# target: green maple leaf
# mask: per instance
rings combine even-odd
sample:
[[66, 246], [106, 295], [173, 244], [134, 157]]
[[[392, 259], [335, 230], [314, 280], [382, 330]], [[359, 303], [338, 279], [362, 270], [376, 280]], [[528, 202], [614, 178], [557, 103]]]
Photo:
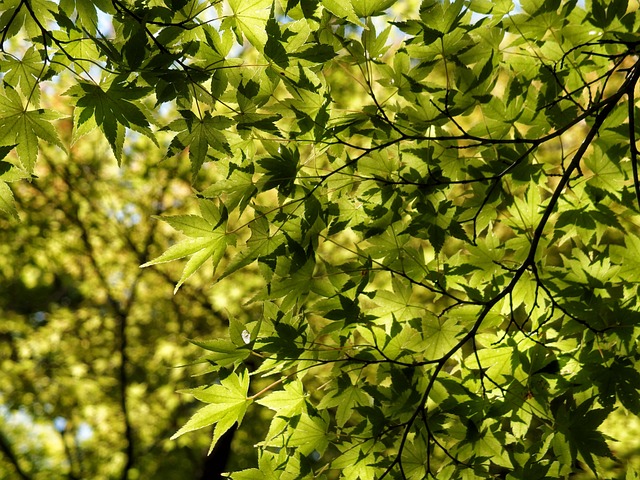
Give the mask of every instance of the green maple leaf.
[[395, 277], [393, 280], [393, 292], [386, 290], [379, 290], [373, 300], [379, 307], [373, 310], [380, 318], [390, 319], [391, 316], [400, 321], [408, 320], [422, 316], [424, 311], [421, 307], [411, 304], [410, 298], [411, 294], [411, 289], [405, 283]]
[[561, 404], [556, 414], [557, 430], [562, 433], [566, 439], [567, 445], [571, 453], [571, 458], [575, 459], [579, 454], [593, 472], [597, 474], [597, 469], [595, 457], [613, 457], [602, 433], [597, 429], [609, 414], [609, 410], [601, 408], [590, 409], [596, 398], [590, 398], [575, 408], [571, 408]]
[[263, 217], [258, 217], [251, 225], [252, 235], [247, 244], [245, 249], [231, 261], [223, 275], [223, 278], [248, 265], [259, 258], [271, 254], [281, 245], [285, 242], [286, 238], [281, 231], [271, 235], [269, 222]]
[[367, 393], [362, 390], [361, 386], [351, 384], [350, 380], [347, 379], [339, 382], [338, 390], [331, 391], [329, 395], [324, 396], [318, 406], [321, 409], [333, 407], [337, 407], [335, 418], [338, 426], [343, 427], [350, 418], [356, 409], [356, 407], [370, 405], [371, 399]]
[[[322, 6], [337, 17], [346, 19], [350, 22], [362, 27], [365, 27], [358, 17], [354, 8], [354, 2], [341, 0], [322, 0]], [[358, 1], [358, 7], [363, 7], [359, 4], [365, 3], [361, 1]], [[363, 11], [369, 9], [362, 8]]]
[[12, 191], [6, 182], [0, 182], [0, 211], [10, 215], [15, 218], [18, 218], [18, 216]]
[[263, 398], [256, 400], [256, 403], [275, 411], [280, 416], [288, 417], [299, 414], [304, 410], [305, 402], [307, 395], [304, 391], [303, 383], [298, 380], [285, 383], [283, 390], [272, 392]]
[[41, 109], [26, 110], [18, 93], [12, 88], [0, 88], [0, 146], [15, 145], [20, 162], [28, 173], [32, 173], [37, 159], [39, 138], [64, 150], [65, 149], [51, 123], [63, 116], [51, 110]]
[[463, 332], [463, 328], [454, 318], [444, 319], [433, 316], [426, 316], [423, 320], [422, 325], [423, 335], [425, 340], [426, 348], [424, 351], [425, 358], [432, 360], [440, 358], [444, 355], [457, 344], [459, 335]]
[[9, 145], [7, 146], [0, 146], [0, 211], [8, 214], [18, 219], [18, 216], [13, 195], [13, 194], [7, 183], [22, 179], [29, 178], [29, 174], [19, 169], [10, 163], [1, 160], [16, 146], [14, 145]]
[[0, 64], [4, 73], [4, 81], [13, 87], [19, 89], [23, 96], [30, 99], [33, 103], [37, 104], [40, 91], [37, 87], [37, 83], [44, 72], [44, 65], [41, 54], [35, 47], [30, 47], [19, 60], [16, 56], [3, 55]]
[[172, 440], [186, 433], [215, 424], [212, 442], [208, 453], [212, 451], [220, 437], [236, 423], [241, 423], [247, 408], [251, 401], [247, 396], [249, 385], [249, 376], [246, 371], [239, 374], [232, 373], [219, 381], [221, 383], [207, 387], [181, 391], [192, 395], [199, 400], [208, 404], [196, 412], [183, 427], [178, 430], [171, 438]]
[[229, 178], [216, 182], [200, 193], [206, 198], [218, 198], [223, 197], [225, 204], [229, 210], [234, 210], [238, 208], [241, 213], [246, 207], [257, 192], [256, 184], [251, 173], [235, 170]]
[[191, 257], [185, 266], [181, 277], [175, 288], [174, 293], [178, 290], [181, 285], [190, 278], [210, 257], [216, 267], [223, 255], [227, 245], [227, 240], [223, 232], [217, 232], [212, 237], [190, 238], [182, 241], [174, 245], [168, 249], [159, 257], [142, 265], [142, 267], [146, 267], [179, 259], [189, 256]]
[[413, 441], [408, 442], [406, 447], [403, 452], [403, 456], [402, 460], [407, 478], [415, 479], [426, 477], [426, 471], [425, 467], [428, 466], [428, 461], [429, 453], [426, 444], [420, 437], [416, 437]]
[[195, 176], [205, 161], [209, 147], [213, 148], [224, 154], [231, 154], [228, 141], [223, 132], [234, 123], [230, 118], [223, 116], [212, 116], [208, 111], [200, 119], [192, 112], [184, 109], [181, 113], [183, 118], [172, 122], [168, 128], [178, 132], [171, 142], [168, 151], [168, 156], [174, 156], [189, 147], [189, 158], [191, 162], [193, 175]]
[[513, 205], [509, 207], [509, 211], [513, 216], [513, 223], [517, 228], [528, 229], [533, 229], [539, 220], [541, 213], [542, 198], [540, 194], [540, 189], [536, 183], [531, 181], [525, 197], [523, 198], [515, 198]]
[[[393, 0], [352, 0], [352, 7], [357, 16], [362, 17], [368, 17], [377, 15], [382, 13], [396, 2]], [[326, 1], [322, 3], [326, 5]]]
[[125, 83], [116, 78], [106, 82], [102, 85], [84, 82], [80, 82], [75, 86], [66, 91], [65, 95], [78, 97], [74, 114], [76, 129], [74, 137], [77, 138], [87, 133], [95, 126], [99, 127], [107, 139], [119, 164], [121, 162], [125, 128], [129, 128], [145, 135], [158, 144], [150, 129], [149, 120], [136, 100], [145, 97], [152, 89]]
[[160, 256], [142, 265], [141, 268], [168, 262], [186, 257], [191, 256], [185, 266], [181, 277], [175, 288], [174, 292], [204, 264], [207, 260], [211, 259], [215, 270], [223, 256], [228, 245], [235, 242], [235, 235], [225, 233], [226, 223], [225, 218], [220, 211], [214, 213], [211, 207], [212, 201], [202, 199], [201, 204], [201, 210], [205, 218], [193, 215], [186, 215], [159, 217], [184, 234], [189, 238], [177, 243], [169, 248]]
[[299, 154], [297, 150], [292, 151], [283, 146], [280, 155], [267, 157], [257, 161], [258, 165], [267, 172], [261, 182], [263, 185], [262, 189], [265, 191], [274, 188], [284, 195], [291, 195], [294, 189], [299, 159]]
[[94, 34], [98, 25], [98, 16], [96, 6], [102, 10], [108, 9], [108, 7], [103, 4], [107, 2], [99, 1], [98, 2], [87, 0], [63, 0], [61, 3], [61, 9], [70, 7], [72, 9], [66, 11], [73, 11], [74, 6], [77, 13], [77, 19], [76, 24], [80, 27], [92, 34]]
[[295, 447], [304, 455], [309, 455], [315, 450], [321, 454], [325, 451], [328, 446], [330, 438], [327, 433], [328, 427], [328, 419], [318, 416], [312, 416], [302, 413], [296, 422], [293, 423], [293, 432], [290, 437], [291, 445]]
[[[54, 61], [59, 64], [66, 65], [68, 64], [71, 69], [77, 73], [90, 69], [93, 64], [89, 59], [95, 58], [99, 58], [100, 54], [95, 42], [87, 38], [84, 32], [73, 30], [68, 31], [68, 45], [65, 50], [65, 53], [57, 52], [54, 57]], [[75, 61], [71, 62], [65, 54], [69, 55]]]
[[376, 464], [378, 460], [376, 453], [377, 448], [373, 439], [352, 444], [345, 441], [340, 445], [341, 455], [335, 460], [332, 463], [333, 468], [340, 469], [344, 478], [357, 479], [368, 479], [375, 478], [379, 473]]
[[238, 348], [234, 343], [227, 339], [220, 339], [216, 339], [201, 341], [191, 340], [190, 342], [197, 346], [209, 351], [213, 352], [204, 357], [204, 360], [211, 362], [220, 367], [227, 367], [245, 360], [250, 354], [250, 350]]
[[229, 4], [233, 12], [233, 17], [238, 27], [247, 38], [252, 45], [261, 50], [267, 42], [268, 38], [266, 31], [266, 26], [273, 4], [273, 0], [229, 0]]

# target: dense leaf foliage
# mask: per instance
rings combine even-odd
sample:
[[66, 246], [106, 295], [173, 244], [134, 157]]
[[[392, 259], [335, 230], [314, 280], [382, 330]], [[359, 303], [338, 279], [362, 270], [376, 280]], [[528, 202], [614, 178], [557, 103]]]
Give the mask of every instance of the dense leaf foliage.
[[[8, 0], [1, 18], [4, 83], [0, 104], [2, 154], [8, 155], [2, 181], [20, 180], [33, 174], [39, 140], [63, 147], [49, 121], [61, 115], [41, 104], [40, 82], [72, 76], [73, 86], [64, 93], [73, 105], [74, 140], [97, 127], [120, 163], [127, 130], [152, 139], [169, 132], [168, 157], [188, 151], [200, 214], [163, 216], [184, 238], [144, 267], [187, 258], [178, 288], [212, 258], [217, 280], [256, 264], [264, 283], [252, 298], [262, 313], [246, 322], [231, 317], [228, 336], [200, 342], [212, 381], [187, 392], [205, 404], [175, 435], [215, 424], [212, 445], [250, 410], [264, 407], [274, 412], [266, 436], [259, 441], [257, 466], [231, 474], [234, 479], [271, 478], [566, 478], [582, 465], [598, 476], [606, 459], [616, 459], [599, 427], [618, 408], [639, 415], [639, 201], [637, 134], [640, 22], [637, 2], [525, 0], [516, 8], [512, 0], [424, 0], [420, 6], [387, 0], [271, 0], [62, 1]], [[14, 216], [9, 187], [3, 186], [1, 208]], [[154, 109], [173, 111], [174, 120], [162, 123]], [[203, 170], [216, 180], [202, 181]]]

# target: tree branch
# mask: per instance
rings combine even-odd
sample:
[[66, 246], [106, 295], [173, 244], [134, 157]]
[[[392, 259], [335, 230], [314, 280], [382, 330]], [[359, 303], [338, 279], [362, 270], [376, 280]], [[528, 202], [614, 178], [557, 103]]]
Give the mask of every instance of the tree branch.
[[17, 457], [11, 446], [11, 444], [3, 432], [0, 431], [0, 450], [8, 460], [15, 470], [18, 476], [22, 480], [32, 480], [32, 478], [23, 470]]

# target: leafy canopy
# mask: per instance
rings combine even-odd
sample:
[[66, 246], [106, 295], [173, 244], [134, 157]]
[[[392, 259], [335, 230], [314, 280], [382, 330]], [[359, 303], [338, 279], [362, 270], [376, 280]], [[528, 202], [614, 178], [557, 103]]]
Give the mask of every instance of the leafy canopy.
[[[637, 147], [639, 14], [637, 2], [534, 0], [521, 1], [425, 0], [419, 5], [387, 0], [237, 0], [211, 3], [198, 0], [66, 2], [11, 0], [0, 18], [3, 48], [2, 153], [17, 149], [8, 169], [17, 178], [33, 173], [39, 139], [55, 144], [57, 138], [48, 123], [57, 113], [39, 111], [39, 82], [71, 76], [76, 85], [67, 90], [77, 138], [97, 126], [120, 161], [126, 129], [152, 137], [160, 130], [173, 133], [166, 152], [172, 156], [188, 150], [202, 214], [163, 217], [186, 237], [146, 266], [188, 257], [178, 287], [211, 258], [216, 266], [225, 254], [232, 258], [218, 278], [256, 267], [265, 281], [253, 300], [261, 305], [263, 315], [245, 323], [230, 319], [229, 338], [202, 343], [214, 382], [190, 393], [206, 404], [176, 435], [215, 423], [213, 443], [256, 404], [274, 411], [267, 435], [258, 445], [258, 467], [233, 473], [231, 478], [328, 478], [336, 473], [345, 478], [567, 478], [578, 461], [598, 475], [612, 454], [599, 425], [619, 406], [638, 416], [639, 279], [637, 273], [640, 188]], [[170, 108], [176, 119], [162, 126], [150, 106]], [[34, 45], [21, 56], [6, 47], [15, 37]], [[211, 169], [219, 181], [199, 186], [198, 171]], [[15, 215], [6, 187], [1, 208]]]

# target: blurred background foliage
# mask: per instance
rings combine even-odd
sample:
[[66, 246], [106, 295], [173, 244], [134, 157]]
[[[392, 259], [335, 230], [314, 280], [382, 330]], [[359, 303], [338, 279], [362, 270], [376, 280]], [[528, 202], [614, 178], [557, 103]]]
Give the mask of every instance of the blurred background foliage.
[[[178, 368], [193, 363], [200, 353], [187, 339], [215, 337], [225, 326], [229, 315], [250, 315], [252, 310], [242, 308], [253, 280], [223, 284], [213, 293], [204, 268], [199, 281], [184, 286], [175, 297], [172, 292], [179, 275], [179, 266], [171, 265], [153, 269], [139, 269], [140, 265], [167, 248], [175, 236], [152, 216], [162, 211], [188, 212], [191, 205], [191, 171], [184, 158], [162, 161], [159, 150], [143, 136], [129, 138], [123, 166], [118, 169], [104, 140], [91, 134], [71, 147], [69, 159], [54, 148], [42, 149], [37, 177], [13, 188], [21, 219], [0, 218], [0, 347], [0, 479], [118, 478], [127, 462], [132, 462], [129, 478], [216, 478], [210, 474], [225, 468], [226, 449], [206, 457], [211, 433], [206, 431], [174, 441], [168, 439], [191, 415], [196, 405], [175, 391], [197, 385], [199, 380], [192, 378], [202, 367]], [[240, 457], [252, 448], [248, 444], [234, 448]]]

